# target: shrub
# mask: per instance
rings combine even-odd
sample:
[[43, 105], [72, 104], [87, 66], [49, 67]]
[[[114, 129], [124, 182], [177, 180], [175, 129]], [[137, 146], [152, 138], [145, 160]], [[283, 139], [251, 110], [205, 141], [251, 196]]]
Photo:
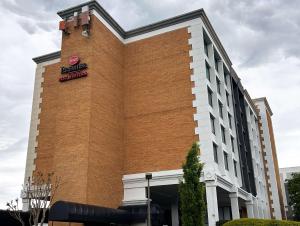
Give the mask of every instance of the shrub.
[[224, 226], [300, 226], [300, 222], [291, 221], [281, 220], [275, 220], [259, 219], [255, 219], [243, 218], [245, 219], [240, 219], [231, 221], [224, 224]]
[[200, 151], [197, 143], [194, 143], [188, 153], [186, 158], [186, 162], [183, 165], [183, 170], [184, 174], [183, 176], [184, 180], [180, 184], [179, 190], [180, 198], [180, 205], [182, 226], [204, 226], [205, 203], [204, 198], [205, 186], [200, 180], [201, 173], [203, 168], [203, 164], [199, 162], [198, 156]]
[[226, 223], [230, 221], [231, 220], [221, 220], [217, 222], [216, 221], [216, 226], [222, 226]]

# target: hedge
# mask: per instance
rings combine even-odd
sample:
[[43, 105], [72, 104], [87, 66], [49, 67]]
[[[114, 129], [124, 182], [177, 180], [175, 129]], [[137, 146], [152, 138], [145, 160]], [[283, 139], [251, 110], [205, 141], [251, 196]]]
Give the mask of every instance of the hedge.
[[226, 223], [230, 221], [231, 220], [221, 220], [216, 222], [216, 226], [222, 226]]
[[224, 224], [223, 226], [300, 226], [300, 222], [291, 221], [281, 220], [273, 220], [259, 219], [255, 219], [243, 218], [245, 219], [241, 219], [230, 221]]

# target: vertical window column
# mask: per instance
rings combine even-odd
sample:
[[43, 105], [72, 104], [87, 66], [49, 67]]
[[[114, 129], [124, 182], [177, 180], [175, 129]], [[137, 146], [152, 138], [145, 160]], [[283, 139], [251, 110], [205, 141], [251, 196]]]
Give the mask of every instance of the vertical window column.
[[214, 160], [217, 164], [218, 162], [218, 146], [214, 143], [213, 144], [213, 148]]
[[208, 86], [207, 90], [208, 88], [208, 101], [210, 106], [213, 107], [213, 92], [212, 91]]
[[237, 162], [238, 161], [234, 160], [234, 168], [235, 176], [238, 177], [237, 166]]
[[206, 76], [207, 80], [211, 81], [210, 68], [210, 67], [207, 62], [205, 63], [206, 67]]
[[210, 114], [211, 128], [213, 134], [215, 134], [215, 120], [214, 116]]
[[218, 94], [221, 95], [221, 82], [218, 77], [216, 77], [216, 81], [217, 89]]
[[219, 112], [220, 118], [224, 119], [223, 118], [223, 104], [219, 101], [218, 100]]
[[223, 154], [224, 152], [224, 166], [227, 171], [229, 170], [228, 156], [228, 153], [224, 151]]
[[221, 124], [221, 129], [222, 141], [225, 145], [226, 143], [226, 137], [225, 133], [225, 129]]

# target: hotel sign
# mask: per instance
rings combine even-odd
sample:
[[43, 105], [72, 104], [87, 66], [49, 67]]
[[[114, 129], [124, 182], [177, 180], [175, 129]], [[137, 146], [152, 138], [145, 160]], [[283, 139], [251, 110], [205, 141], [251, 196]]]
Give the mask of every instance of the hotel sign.
[[58, 81], [63, 82], [79, 78], [86, 77], [88, 74], [86, 70], [88, 67], [86, 63], [80, 63], [80, 60], [78, 56], [74, 55], [69, 58], [69, 67], [61, 67], [61, 71], [62, 77], [60, 77]]

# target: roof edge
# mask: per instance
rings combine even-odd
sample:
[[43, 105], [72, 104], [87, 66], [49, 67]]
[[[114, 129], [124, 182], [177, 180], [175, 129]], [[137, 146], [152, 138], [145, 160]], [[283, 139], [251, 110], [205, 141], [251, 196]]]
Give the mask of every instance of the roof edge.
[[265, 105], [271, 116], [273, 115], [273, 113], [269, 104], [266, 97], [259, 97], [261, 98], [256, 98], [252, 100], [255, 102], [262, 102], [263, 101]]
[[225, 60], [227, 60], [230, 67], [232, 67], [232, 63], [228, 55], [219, 38], [217, 34], [209, 20], [204, 10], [203, 11], [202, 18], [204, 23], [207, 27], [209, 32], [210, 32], [212, 37], [216, 43], [218, 48], [219, 48], [222, 54], [224, 54]]
[[119, 35], [123, 38], [125, 38], [125, 32], [123, 29], [110, 15], [97, 1], [93, 0], [92, 0], [73, 7], [67, 8], [66, 10], [62, 10], [56, 13], [63, 19], [66, 19], [70, 17], [74, 16], [74, 12], [80, 12], [82, 11], [82, 7], [87, 6], [89, 7], [89, 10], [96, 10], [113, 29], [118, 32]]
[[69, 18], [74, 15], [74, 12], [81, 12], [83, 6], [88, 6], [90, 10], [94, 10], [101, 15], [108, 24], [124, 39], [133, 37], [147, 33], [153, 31], [164, 28], [184, 22], [197, 18], [201, 18], [203, 21], [209, 32], [225, 59], [228, 65], [231, 67], [232, 63], [229, 57], [217, 35], [204, 10], [200, 9], [183, 14], [163, 20], [144, 26], [136, 28], [131, 30], [125, 31], [111, 16], [96, 0], [92, 0], [73, 7], [68, 8], [65, 10], [63, 10], [56, 13], [63, 19]]
[[204, 11], [203, 9], [199, 9], [186, 13], [182, 14], [169, 18], [156, 22], [140, 27], [130, 30], [126, 31], [125, 38], [129, 38], [146, 33], [156, 30], [164, 28], [170, 26], [185, 22], [194, 19], [199, 18], [204, 15]]
[[244, 91], [244, 95], [255, 112], [257, 115], [258, 113], [257, 108], [255, 104], [248, 91], [245, 89]]
[[244, 92], [244, 90], [243, 86], [241, 82], [241, 80], [232, 66], [230, 68], [230, 74], [232, 78], [236, 83], [241, 92]]
[[55, 52], [54, 52], [40, 56], [33, 58], [31, 59], [37, 64], [42, 63], [48, 61], [60, 58], [61, 56], [61, 51], [57, 51]]

